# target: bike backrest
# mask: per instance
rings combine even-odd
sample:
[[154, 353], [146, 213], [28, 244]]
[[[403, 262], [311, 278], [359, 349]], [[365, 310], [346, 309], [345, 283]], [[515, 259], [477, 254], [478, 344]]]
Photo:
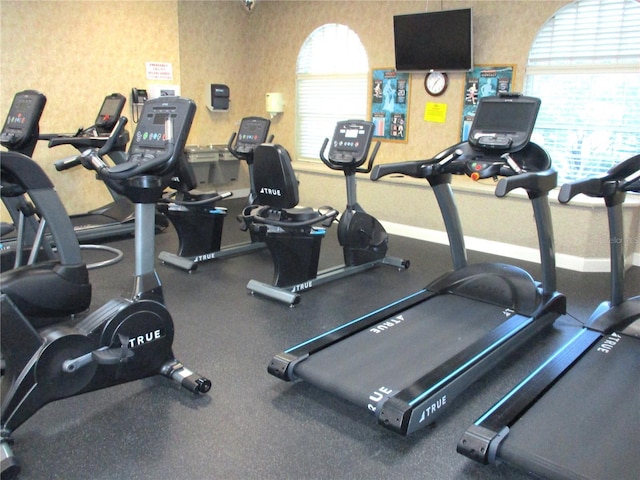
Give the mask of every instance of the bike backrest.
[[285, 148], [277, 144], [262, 144], [254, 150], [254, 179], [257, 197], [256, 204], [265, 205], [280, 209], [293, 208], [298, 204], [299, 200], [298, 184], [289, 154]]

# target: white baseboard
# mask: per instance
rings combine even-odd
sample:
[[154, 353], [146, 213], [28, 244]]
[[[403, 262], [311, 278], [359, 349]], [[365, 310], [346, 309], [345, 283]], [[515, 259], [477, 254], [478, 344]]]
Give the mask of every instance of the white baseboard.
[[[540, 262], [539, 251], [537, 249], [472, 237], [465, 236], [465, 244], [467, 249], [491, 254], [495, 254], [510, 258], [538, 263]], [[559, 253], [556, 256], [556, 267], [582, 272], [610, 272], [610, 258], [587, 258]], [[446, 232], [411, 226], [390, 222], [381, 222], [388, 233], [429, 242], [448, 245], [448, 238]], [[640, 266], [640, 253], [634, 253], [629, 263], [636, 266]]]

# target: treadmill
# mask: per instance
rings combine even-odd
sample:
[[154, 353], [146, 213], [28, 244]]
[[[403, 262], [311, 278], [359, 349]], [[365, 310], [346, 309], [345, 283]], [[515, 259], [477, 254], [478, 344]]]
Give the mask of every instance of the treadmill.
[[[134, 235], [134, 206], [128, 199], [117, 192], [109, 188], [113, 201], [97, 209], [81, 214], [71, 215], [71, 219], [78, 238], [80, 242], [102, 240], [113, 237]], [[85, 129], [81, 128], [74, 134], [40, 134], [39, 140], [48, 140], [50, 148], [61, 145], [71, 145], [81, 152], [89, 148], [99, 148], [105, 144], [111, 132], [119, 119], [127, 99], [119, 93], [113, 93], [105, 97], [94, 124], [90, 127]], [[124, 162], [126, 158], [126, 146], [129, 140], [129, 135], [126, 130], [118, 137], [113, 151], [108, 154], [114, 164], [119, 164]], [[160, 225], [166, 227], [169, 222], [165, 219]], [[61, 166], [56, 163], [56, 170], [62, 170]]]
[[[536, 98], [511, 95], [481, 98], [470, 133], [469, 141], [454, 145], [428, 160], [377, 165], [370, 176], [374, 181], [388, 174], [402, 174], [425, 179], [430, 183], [440, 207], [448, 235], [454, 270], [436, 280], [425, 288], [290, 348], [274, 356], [268, 367], [269, 373], [286, 381], [303, 380], [353, 403], [376, 416], [379, 424], [405, 436], [436, 421], [467, 387], [565, 312], [566, 298], [556, 291], [555, 262], [548, 192], [556, 186], [557, 173], [551, 169], [549, 157], [543, 149], [529, 141], [540, 103]], [[474, 179], [501, 177], [495, 192], [499, 198], [516, 188], [525, 188], [532, 203], [539, 237], [543, 281], [537, 283], [529, 273], [517, 267], [500, 263], [468, 264], [461, 225], [451, 187], [451, 177], [464, 174]]]
[[559, 202], [565, 203], [578, 193], [604, 198], [608, 213], [611, 261], [610, 300], [600, 304], [583, 327], [517, 386], [469, 427], [458, 442], [457, 451], [482, 464], [506, 462], [540, 476], [553, 479], [640, 479], [640, 381], [640, 296], [626, 298], [624, 291], [624, 237], [622, 207], [627, 191], [640, 192], [640, 154], [613, 167], [604, 176], [564, 185], [559, 194]]

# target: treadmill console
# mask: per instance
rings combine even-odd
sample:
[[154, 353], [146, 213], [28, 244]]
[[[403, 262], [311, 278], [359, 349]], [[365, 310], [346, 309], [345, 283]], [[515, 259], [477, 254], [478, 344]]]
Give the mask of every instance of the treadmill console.
[[115, 126], [121, 114], [127, 99], [122, 95], [118, 93], [113, 93], [105, 98], [95, 121], [95, 126], [98, 136], [109, 135]]
[[[42, 94], [36, 91], [30, 90], [25, 90], [15, 95], [4, 125], [0, 135], [0, 143], [9, 150], [24, 153], [30, 156], [33, 152], [33, 148], [38, 137], [39, 121], [46, 103], [46, 97]], [[30, 152], [25, 151], [26, 147], [32, 147]]]
[[239, 153], [249, 153], [254, 151], [257, 146], [266, 142], [267, 137], [270, 126], [270, 120], [259, 117], [247, 117], [242, 119], [236, 139], [236, 143], [235, 150]]
[[330, 161], [336, 164], [348, 164], [356, 166], [360, 166], [366, 161], [373, 134], [373, 123], [361, 120], [348, 120], [337, 123], [331, 143], [328, 156]]
[[161, 97], [146, 101], [129, 148], [128, 157], [129, 162], [141, 163], [150, 160], [154, 160], [165, 154], [168, 138], [165, 128], [171, 128], [169, 133], [172, 137], [174, 148], [173, 158], [177, 154], [182, 155], [196, 110], [196, 105], [192, 100], [181, 97]]
[[518, 94], [503, 94], [499, 96], [481, 98], [470, 130], [468, 140], [471, 145], [481, 150], [494, 151], [502, 153], [515, 152], [523, 148], [528, 143], [532, 133], [540, 106], [540, 99], [532, 97], [522, 96]]

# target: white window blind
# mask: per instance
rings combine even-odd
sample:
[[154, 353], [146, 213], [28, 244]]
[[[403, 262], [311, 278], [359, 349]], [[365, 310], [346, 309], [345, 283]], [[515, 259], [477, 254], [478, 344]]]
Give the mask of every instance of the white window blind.
[[367, 114], [368, 62], [367, 54], [357, 34], [347, 27], [339, 24], [326, 24], [314, 31], [306, 40], [299, 53], [297, 61], [297, 90], [296, 94], [297, 110], [297, 150], [299, 158], [317, 160], [324, 139], [332, 136], [336, 122], [352, 118], [365, 119]]
[[601, 174], [617, 163], [640, 152], [640, 2], [633, 0], [579, 0], [562, 8], [543, 26], [531, 48], [525, 81], [525, 93], [542, 99], [542, 104], [532, 139], [548, 150], [559, 173], [559, 183]]

